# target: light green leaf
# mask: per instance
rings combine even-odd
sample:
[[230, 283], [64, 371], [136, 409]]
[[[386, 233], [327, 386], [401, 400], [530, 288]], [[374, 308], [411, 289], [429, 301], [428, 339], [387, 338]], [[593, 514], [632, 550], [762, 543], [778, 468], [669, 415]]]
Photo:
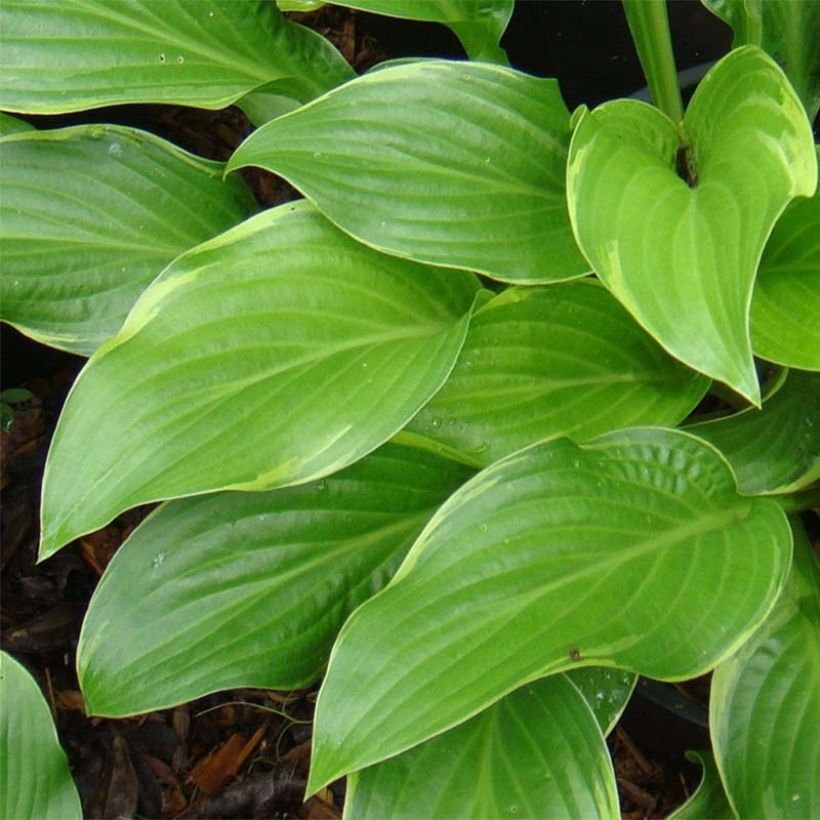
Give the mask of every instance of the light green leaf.
[[37, 684], [25, 668], [6, 652], [0, 652], [0, 789], [0, 816], [9, 820], [16, 818], [30, 818], [64, 820], [82, 817], [80, 801], [68, 767], [68, 761], [59, 743], [49, 708]]
[[516, 690], [465, 723], [394, 758], [349, 776], [344, 816], [347, 820], [441, 818], [616, 818], [620, 816], [612, 764], [600, 730], [585, 700], [563, 675], [555, 675]]
[[70, 112], [123, 103], [171, 103], [215, 109], [226, 106], [257, 87], [276, 80], [287, 85], [289, 95], [303, 103], [355, 75], [343, 57], [321, 36], [286, 19], [272, 2], [261, 0], [144, 0], [51, 0], [33, 3], [25, 0], [5, 0], [0, 6], [0, 107], [12, 111], [47, 114]]
[[466, 461], [482, 466], [540, 440], [564, 435], [579, 441], [618, 428], [643, 424], [674, 425], [688, 415], [707, 390], [709, 381], [670, 358], [634, 320], [609, 292], [590, 280], [541, 288], [509, 288], [475, 313], [457, 366], [442, 389], [400, 435], [412, 435], [461, 453]]
[[764, 251], [754, 290], [751, 318], [754, 350], [758, 356], [785, 366], [820, 371], [820, 192], [810, 199], [799, 199], [792, 202], [776, 225]]
[[470, 59], [509, 64], [506, 52], [499, 46], [499, 42], [509, 22], [514, 6], [514, 0], [337, 0], [340, 5], [394, 17], [443, 23], [457, 35]]
[[820, 816], [820, 739], [816, 719], [820, 712], [820, 566], [799, 520], [792, 520], [795, 542], [794, 563], [789, 582], [774, 611], [757, 633], [736, 655], [716, 668], [711, 687], [710, 729], [715, 755], [730, 802], [740, 817], [812, 818]]
[[120, 512], [135, 505], [222, 489], [259, 490], [301, 483], [330, 474], [367, 454], [399, 430], [445, 381], [461, 348], [478, 284], [473, 276], [433, 269], [378, 254], [353, 241], [332, 226], [305, 201], [264, 212], [177, 259], [140, 298], [119, 334], [95, 353], [75, 383], [59, 420], [46, 465], [43, 489], [41, 558], [77, 536], [102, 526]]
[[28, 132], [34, 130], [34, 126], [27, 122], [16, 117], [0, 112], [0, 138], [19, 133]]
[[279, 9], [284, 12], [309, 12], [314, 11], [320, 8], [325, 4], [324, 0], [276, 0]]
[[469, 469], [421, 451], [389, 444], [347, 469], [317, 483], [262, 493], [219, 493], [166, 503], [137, 528], [110, 563], [91, 601], [78, 646], [78, 672], [87, 708], [94, 714], [120, 717], [175, 705], [221, 689], [247, 686], [295, 690], [318, 680], [338, 630], [353, 609], [384, 586], [434, 510], [472, 474]]
[[812, 134], [801, 105], [781, 70], [759, 49], [748, 47], [727, 54], [701, 82], [685, 115], [683, 127], [690, 161], [687, 174], [697, 177], [693, 188], [676, 173], [680, 136], [677, 126], [656, 108], [636, 101], [622, 100], [607, 103], [582, 117], [573, 137], [570, 153], [567, 192], [571, 217], [578, 242], [599, 276], [635, 317], [668, 351], [694, 368], [725, 383], [757, 405], [760, 400], [749, 335], [749, 310], [753, 285], [762, 249], [776, 220], [792, 197], [814, 193], [817, 171]]
[[741, 491], [751, 494], [793, 492], [803, 488], [820, 478], [820, 375], [793, 370], [789, 372], [783, 385], [764, 402], [762, 409], [751, 408], [731, 416], [689, 426], [688, 431], [708, 441], [721, 451], [733, 466]]
[[669, 820], [727, 820], [735, 817], [725, 793], [713, 754], [707, 750], [698, 752], [687, 752], [686, 756], [690, 761], [700, 763], [703, 770], [702, 778], [694, 794], [681, 806], [669, 815]]
[[741, 645], [770, 612], [788, 574], [792, 538], [783, 512], [772, 500], [739, 496], [730, 467], [710, 445], [679, 431], [639, 428], [605, 435], [582, 447], [564, 439], [534, 446], [490, 466], [456, 492], [430, 521], [387, 588], [361, 606], [345, 624], [336, 643], [318, 701], [309, 793], [344, 773], [378, 762], [464, 721], [525, 682], [577, 666], [615, 666], [667, 681], [703, 674]]
[[772, 0], [701, 0], [705, 6], [734, 30], [733, 48], [748, 44], [760, 46], [770, 54], [784, 69], [806, 108], [810, 119], [814, 120], [820, 107], [820, 6], [816, 0], [785, 0], [777, 3]]
[[324, 214], [352, 236], [375, 248], [426, 263], [474, 270], [503, 281], [536, 283], [574, 278], [590, 271], [574, 242], [566, 208], [564, 178], [569, 138], [569, 117], [555, 82], [487, 64], [424, 60], [390, 66], [370, 73], [259, 129], [240, 146], [229, 161], [229, 170], [255, 164], [283, 176], [317, 204]]
[[96, 125], [27, 133], [0, 141], [0, 160], [4, 171], [0, 180], [0, 254], [3, 260], [3, 275], [0, 281], [0, 318], [42, 343], [87, 356], [117, 332], [140, 293], [174, 257], [234, 225], [258, 208], [250, 192], [240, 179], [223, 180], [224, 165], [192, 156], [156, 136], [135, 129], [109, 125]]
[[630, 699], [637, 682], [637, 676], [633, 673], [625, 670], [600, 667], [583, 667], [569, 670], [566, 675], [583, 695], [594, 714], [604, 735], [608, 735], [614, 728]]

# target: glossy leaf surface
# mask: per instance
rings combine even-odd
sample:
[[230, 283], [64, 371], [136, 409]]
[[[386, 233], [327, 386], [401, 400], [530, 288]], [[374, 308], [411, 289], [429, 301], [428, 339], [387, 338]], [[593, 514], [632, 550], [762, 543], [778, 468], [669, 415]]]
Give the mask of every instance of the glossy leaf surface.
[[820, 714], [820, 566], [799, 520], [793, 520], [795, 540], [794, 564], [790, 580], [774, 611], [755, 636], [739, 652], [716, 669], [711, 688], [710, 731], [716, 757], [730, 801], [740, 817], [816, 818], [820, 813], [820, 735], [817, 731], [816, 716]]
[[445, 385], [405, 429], [407, 433], [462, 453], [467, 461], [483, 466], [539, 440], [565, 435], [579, 441], [614, 429], [641, 424], [674, 425], [689, 414], [708, 388], [708, 381], [671, 358], [634, 320], [606, 289], [587, 280], [541, 288], [509, 289], [475, 312], [459, 361]]
[[712, 447], [682, 432], [642, 427], [603, 436], [582, 447], [564, 439], [534, 446], [490, 466], [456, 492], [431, 520], [387, 588], [357, 609], [340, 632], [318, 701], [309, 792], [344, 773], [387, 758], [461, 722], [529, 680], [577, 666], [620, 666], [657, 679], [681, 679], [703, 673], [736, 649], [767, 616], [787, 577], [792, 537], [780, 507], [771, 500], [739, 496], [729, 466]]
[[294, 98], [304, 102], [351, 78], [354, 72], [338, 52], [321, 36], [286, 19], [273, 3], [260, 0], [161, 0], [117, 0], [51, 0], [33, 3], [22, 0], [6, 0], [0, 10], [0, 107], [12, 111], [45, 114], [70, 112], [123, 103], [171, 103], [215, 109], [224, 107], [261, 85], [276, 81]]
[[469, 721], [394, 758], [350, 775], [344, 815], [351, 820], [393, 818], [489, 818], [619, 818], [618, 801], [611, 761], [600, 730], [584, 698], [562, 674], [531, 683], [511, 693]]
[[[636, 101], [618, 99], [584, 115], [576, 129], [570, 152], [567, 192], [571, 217], [579, 244], [599, 276], [642, 325], [671, 353], [695, 369], [723, 382], [755, 404], [760, 400], [749, 333], [750, 300], [759, 258], [772, 227], [792, 197], [814, 193], [817, 175], [812, 133], [799, 100], [778, 66], [759, 49], [748, 47], [730, 53], [710, 71], [698, 87], [686, 113], [683, 128], [688, 147], [683, 155], [678, 127], [657, 109]], [[684, 166], [688, 182], [678, 175], [679, 160]]]
[[238, 148], [227, 165], [231, 170], [254, 164], [285, 177], [346, 232], [374, 248], [423, 262], [474, 270], [508, 282], [544, 282], [577, 277], [590, 269], [575, 245], [566, 208], [564, 176], [569, 138], [569, 116], [555, 82], [487, 64], [424, 60], [391, 66], [370, 73], [259, 129]]
[[707, 751], [700, 752], [687, 752], [686, 757], [691, 761], [700, 763], [703, 770], [702, 778], [696, 790], [687, 801], [669, 816], [669, 820], [732, 820], [735, 816], [728, 801], [724, 790], [713, 754]]
[[820, 374], [795, 371], [789, 372], [783, 385], [764, 402], [762, 409], [751, 408], [731, 416], [690, 426], [688, 431], [710, 442], [726, 456], [736, 473], [740, 489], [747, 493], [791, 492], [807, 486], [820, 477]]
[[0, 317], [28, 335], [48, 345], [87, 356], [117, 332], [140, 293], [176, 256], [238, 223], [258, 208], [252, 195], [240, 179], [222, 180], [223, 164], [197, 158], [148, 133], [120, 126], [95, 125], [36, 132], [0, 142], [3, 173], [0, 183], [0, 247], [4, 274], [0, 283]]
[[730, 26], [734, 32], [733, 48], [747, 44], [761, 46], [783, 67], [802, 100], [811, 120], [816, 117], [820, 103], [820, 7], [816, 0], [789, 0], [782, 2], [739, 0], [702, 0], [705, 6]]
[[70, 773], [66, 756], [59, 744], [49, 707], [38, 685], [25, 668], [10, 655], [0, 652], [0, 789], [0, 815], [4, 818], [42, 818], [46, 820], [67, 820], [82, 817], [80, 801]]
[[752, 305], [752, 336], [755, 353], [763, 358], [786, 366], [810, 370], [820, 370], [820, 193], [809, 199], [800, 198], [791, 203], [775, 227], [764, 251], [756, 281]]
[[581, 693], [592, 710], [604, 735], [609, 735], [629, 702], [637, 681], [637, 676], [633, 673], [625, 670], [601, 667], [583, 667], [569, 670], [565, 674]]
[[307, 686], [319, 678], [338, 630], [353, 609], [384, 586], [432, 513], [473, 471], [420, 450], [389, 444], [349, 468], [316, 483], [262, 493], [220, 493], [169, 502], [142, 524], [114, 557], [92, 599], [78, 649], [78, 670], [86, 704], [91, 713], [118, 716], [154, 710], [194, 699], [214, 690], [248, 686], [290, 690]]
[[177, 259], [143, 295], [118, 335], [94, 355], [75, 383], [55, 432], [44, 476], [41, 557], [77, 536], [101, 526], [123, 510], [142, 503], [225, 489], [260, 490], [318, 479], [359, 459], [396, 433], [445, 381], [462, 345], [478, 282], [468, 274], [440, 271], [382, 255], [355, 243], [303, 202], [269, 210]]
[[338, 4], [366, 11], [402, 18], [442, 23], [450, 27], [457, 36], [471, 59], [507, 64], [507, 56], [499, 46], [499, 41], [506, 28], [513, 11], [514, 0], [340, 0]]

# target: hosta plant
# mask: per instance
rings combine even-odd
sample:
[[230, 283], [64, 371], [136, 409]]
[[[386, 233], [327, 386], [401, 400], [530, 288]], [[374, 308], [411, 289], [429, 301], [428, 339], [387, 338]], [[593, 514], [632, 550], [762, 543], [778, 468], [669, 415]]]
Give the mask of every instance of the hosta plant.
[[[355, 9], [439, 21], [454, 29], [472, 60], [397, 60], [358, 76], [328, 41], [289, 20], [273, 2], [88, 0], [35, 3], [7, 0], [0, 9], [2, 138], [2, 318], [33, 338], [89, 357], [65, 404], [48, 457], [42, 496], [42, 559], [137, 504], [162, 502], [117, 552], [91, 601], [78, 648], [78, 676], [91, 714], [125, 717], [240, 685], [294, 690], [320, 681], [308, 793], [347, 775], [347, 817], [617, 816], [616, 784], [605, 740], [640, 675], [673, 682], [714, 671], [704, 782], [681, 815], [807, 817], [820, 813], [820, 741], [809, 716], [820, 713], [820, 571], [797, 513], [816, 504], [820, 462], [820, 210], [811, 119], [817, 111], [816, 3], [705, 2], [735, 28], [736, 47], [709, 70], [683, 111], [663, 2], [624, 2], [629, 21], [657, 106], [629, 99], [569, 112], [556, 83], [511, 68], [499, 44], [513, 0], [357, 0]], [[235, 102], [258, 126], [224, 166], [192, 156], [156, 136], [111, 124], [36, 131], [14, 114], [54, 114], [138, 101], [218, 108]], [[305, 198], [260, 212], [237, 171], [254, 165], [286, 178]], [[288, 11], [322, 5], [289, 1]]]

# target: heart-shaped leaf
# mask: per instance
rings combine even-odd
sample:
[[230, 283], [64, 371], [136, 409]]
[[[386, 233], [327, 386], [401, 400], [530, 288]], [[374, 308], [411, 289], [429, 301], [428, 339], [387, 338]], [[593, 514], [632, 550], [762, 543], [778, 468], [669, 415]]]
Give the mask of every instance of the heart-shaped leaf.
[[5, 0], [0, 6], [0, 107], [12, 111], [45, 114], [69, 112], [122, 103], [163, 102], [216, 109], [224, 107], [257, 87], [277, 80], [290, 96], [303, 102], [354, 76], [352, 68], [328, 41], [316, 33], [286, 19], [273, 3], [262, 0], [164, 0], [160, 3], [137, 0], [54, 0], [34, 3], [23, 0]]
[[345, 624], [336, 643], [318, 701], [309, 792], [345, 773], [390, 757], [469, 718], [528, 680], [576, 666], [619, 666], [659, 679], [679, 679], [703, 673], [740, 646], [771, 610], [788, 574], [792, 537], [782, 509], [772, 500], [739, 496], [730, 467], [713, 447], [688, 434], [653, 427], [612, 433], [579, 447], [565, 438], [529, 448], [490, 466], [456, 492], [430, 521], [387, 588], [361, 606]]
[[751, 408], [731, 416], [690, 426], [688, 430], [711, 443], [725, 455], [735, 471], [740, 489], [746, 493], [762, 493], [793, 492], [803, 488], [820, 478], [820, 374], [790, 371], [780, 388], [764, 402], [762, 409]]
[[326, 216], [354, 237], [375, 248], [426, 263], [474, 270], [503, 281], [532, 283], [574, 278], [590, 271], [573, 238], [566, 207], [564, 178], [569, 140], [569, 117], [555, 80], [540, 79], [499, 66], [424, 60], [383, 68], [352, 81], [315, 101], [260, 128], [239, 147], [227, 165], [230, 170], [255, 164], [283, 176], [314, 202]]
[[706, 7], [730, 26], [734, 30], [733, 48], [748, 44], [760, 46], [777, 60], [789, 77], [812, 120], [816, 117], [820, 103], [820, 7], [816, 0], [789, 0], [785, 2], [750, 2], [746, 0], [701, 0]]
[[775, 227], [764, 251], [754, 290], [751, 318], [754, 350], [758, 356], [785, 366], [820, 371], [820, 192], [810, 199], [798, 199], [791, 203]]
[[510, 288], [476, 311], [456, 367], [443, 387], [400, 435], [417, 437], [461, 454], [465, 460], [483, 466], [537, 441], [564, 435], [580, 441], [614, 429], [641, 424], [675, 425], [689, 414], [708, 388], [708, 381], [668, 356], [605, 288], [589, 280], [541, 288]]
[[258, 208], [242, 180], [223, 180], [223, 164], [199, 159], [146, 132], [112, 125], [96, 125], [27, 133], [0, 142], [0, 161], [4, 170], [0, 182], [0, 251], [3, 261], [3, 276], [0, 280], [0, 317], [40, 342], [86, 356], [117, 332], [140, 293], [168, 264], [181, 253], [235, 225]]
[[812, 133], [800, 101], [777, 65], [759, 49], [748, 46], [726, 55], [701, 82], [686, 113], [682, 130], [656, 108], [636, 101], [618, 99], [582, 116], [572, 139], [566, 193], [577, 241], [599, 276], [645, 328], [672, 354], [696, 369], [723, 382], [757, 405], [760, 399], [749, 335], [749, 312], [754, 280], [763, 247], [776, 220], [792, 197], [814, 194], [817, 171]]
[[59, 744], [49, 707], [38, 685], [22, 665], [5, 652], [0, 652], [0, 787], [0, 818], [42, 818], [46, 820], [66, 820], [83, 817], [78, 794], [70, 773], [66, 756]]
[[118, 335], [94, 354], [74, 385], [56, 429], [46, 467], [43, 493], [41, 558], [81, 534], [100, 527], [123, 510], [139, 504], [222, 489], [260, 490], [314, 480], [349, 465], [394, 435], [445, 381], [461, 348], [478, 284], [472, 275], [438, 270], [381, 255], [347, 238], [304, 202], [268, 210], [177, 259], [141, 296]]
[[686, 756], [690, 761], [700, 763], [703, 770], [702, 778], [696, 790], [685, 803], [669, 815], [669, 820], [732, 820], [735, 816], [726, 796], [713, 754], [707, 751], [687, 752]]
[[396, 757], [349, 775], [344, 815], [352, 820], [394, 818], [489, 818], [619, 818], [618, 800], [612, 765], [601, 731], [585, 700], [564, 675], [555, 675], [521, 687], [463, 724]]
[[91, 600], [78, 647], [78, 672], [87, 708], [91, 714], [121, 716], [172, 706], [220, 689], [247, 686], [294, 690], [318, 680], [338, 631], [353, 609], [384, 586], [432, 513], [473, 471], [417, 449], [389, 444], [345, 470], [319, 482], [262, 493], [219, 493], [168, 502], [136, 529], [112, 560]]
[[509, 22], [513, 10], [514, 0], [339, 0], [341, 5], [366, 11], [402, 18], [442, 23], [448, 26], [457, 36], [471, 59], [508, 64], [506, 53], [499, 46], [499, 41]]
[[820, 738], [816, 719], [820, 712], [820, 564], [798, 519], [793, 521], [795, 548], [791, 578], [774, 611], [754, 637], [737, 654], [714, 670], [710, 700], [710, 730], [715, 754], [729, 800], [740, 817], [814, 818], [820, 815]]

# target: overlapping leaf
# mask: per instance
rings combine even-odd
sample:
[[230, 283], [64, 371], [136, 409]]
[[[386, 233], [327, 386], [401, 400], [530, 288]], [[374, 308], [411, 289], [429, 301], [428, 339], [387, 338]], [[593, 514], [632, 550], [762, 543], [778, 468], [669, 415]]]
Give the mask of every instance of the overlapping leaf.
[[569, 117], [555, 81], [540, 79], [494, 65], [425, 60], [388, 67], [364, 76], [259, 129], [232, 155], [229, 170], [256, 164], [283, 176], [317, 204], [321, 211], [344, 230], [372, 247], [422, 262], [474, 270], [508, 282], [545, 282], [577, 277], [589, 270], [573, 239], [566, 208], [564, 176], [569, 138]]
[[75, 111], [122, 103], [165, 102], [209, 108], [222, 108], [259, 86], [276, 81], [288, 96], [304, 102], [353, 77], [353, 71], [339, 53], [321, 36], [286, 19], [272, 2], [220, 0], [168, 0], [144, 2], [137, 0], [51, 0], [33, 3], [22, 0], [6, 0], [0, 7], [0, 107], [12, 111], [46, 114]]
[[779, 67], [759, 49], [746, 47], [730, 53], [713, 68], [699, 86], [682, 123], [684, 148], [678, 126], [656, 109], [640, 102], [624, 100], [607, 103], [582, 117], [573, 137], [568, 170], [567, 197], [578, 242], [599, 276], [645, 328], [671, 353], [697, 370], [724, 382], [754, 403], [760, 403], [749, 332], [750, 301], [760, 255], [774, 223], [792, 198], [814, 194], [817, 172], [812, 133], [801, 104]]
[[690, 426], [689, 431], [710, 442], [726, 456], [734, 468], [740, 489], [747, 493], [791, 492], [807, 486], [820, 477], [820, 374], [795, 371], [789, 372], [783, 385], [764, 402], [762, 409], [751, 408], [731, 416]]
[[751, 314], [753, 347], [758, 356], [786, 366], [811, 370], [820, 370], [820, 192], [810, 199], [798, 199], [791, 203], [775, 227], [764, 251], [755, 285]]
[[508, 64], [506, 53], [499, 46], [499, 41], [506, 28], [513, 11], [514, 0], [338, 0], [339, 4], [366, 11], [402, 18], [442, 23], [448, 26], [458, 37], [471, 59]]
[[778, 604], [758, 633], [736, 655], [716, 668], [711, 688], [710, 729], [715, 755], [731, 804], [740, 817], [816, 818], [820, 813], [820, 735], [817, 731], [816, 717], [820, 712], [820, 566], [799, 520], [794, 520], [795, 548], [792, 576]]
[[177, 259], [141, 297], [119, 334], [95, 353], [75, 384], [60, 418], [46, 465], [43, 495], [41, 556], [46, 556], [73, 538], [101, 526], [124, 509], [151, 500], [169, 499], [221, 489], [259, 490], [309, 481], [341, 469], [374, 449], [400, 429], [444, 382], [462, 345], [478, 282], [468, 274], [437, 270], [373, 252], [348, 238], [302, 201], [265, 212]]
[[130, 128], [94, 125], [28, 133], [0, 142], [3, 172], [0, 184], [0, 250], [3, 260], [3, 276], [0, 282], [0, 317], [41, 342], [87, 356], [117, 332], [140, 293], [174, 257], [240, 222], [258, 207], [241, 179], [222, 180], [223, 164], [199, 159], [150, 134]]
[[593, 712], [604, 735], [609, 735], [629, 702], [637, 681], [637, 676], [633, 673], [625, 670], [601, 667], [583, 667], [569, 670], [566, 675], [583, 695]]
[[543, 288], [509, 289], [475, 312], [459, 361], [445, 385], [407, 427], [405, 433], [461, 453], [465, 460], [484, 466], [508, 454], [543, 439], [565, 435], [579, 441], [618, 428], [642, 424], [675, 425], [693, 409], [709, 385], [707, 380], [670, 358], [605, 289], [588, 280]]
[[344, 815], [351, 820], [393, 818], [501, 818], [619, 817], [618, 801], [611, 761], [601, 731], [583, 697], [563, 675], [557, 675], [523, 686], [465, 723], [394, 758], [350, 775]]
[[729, 820], [735, 816], [728, 801], [724, 790], [713, 754], [705, 752], [689, 752], [685, 755], [689, 760], [700, 763], [703, 771], [701, 780], [696, 790], [687, 801], [669, 816], [669, 820]]
[[750, 2], [746, 0], [701, 0], [706, 7], [730, 26], [734, 32], [733, 46], [752, 45], [760, 46], [773, 56], [784, 69], [804, 104], [811, 120], [816, 117], [820, 101], [820, 7], [816, 0], [789, 0], [785, 2]]
[[537, 445], [486, 468], [451, 497], [428, 524], [388, 587], [359, 608], [341, 630], [318, 701], [309, 792], [340, 775], [390, 757], [469, 718], [526, 681], [575, 666], [619, 666], [659, 679], [680, 679], [706, 671], [741, 645], [769, 613], [787, 577], [791, 552], [791, 533], [781, 509], [772, 500], [739, 496], [729, 465], [711, 446], [683, 432], [640, 427], [603, 436], [582, 447], [564, 439]]
[[59, 744], [49, 708], [37, 684], [23, 666], [5, 652], [0, 652], [0, 790], [0, 815], [4, 818], [42, 818], [46, 820], [66, 820], [83, 817], [78, 794], [70, 773], [66, 756]]
[[344, 471], [315, 483], [263, 493], [219, 493], [166, 503], [136, 530], [113, 559], [91, 601], [78, 648], [78, 669], [86, 705], [91, 713], [122, 716], [178, 704], [216, 690], [240, 686], [294, 689], [313, 683], [321, 673], [338, 630], [353, 609], [385, 585], [433, 511], [472, 473], [469, 469], [419, 450], [389, 444]]
[[4, 113], [0, 111], [0, 137], [5, 137], [14, 134], [26, 132], [34, 130], [34, 126], [23, 120]]

